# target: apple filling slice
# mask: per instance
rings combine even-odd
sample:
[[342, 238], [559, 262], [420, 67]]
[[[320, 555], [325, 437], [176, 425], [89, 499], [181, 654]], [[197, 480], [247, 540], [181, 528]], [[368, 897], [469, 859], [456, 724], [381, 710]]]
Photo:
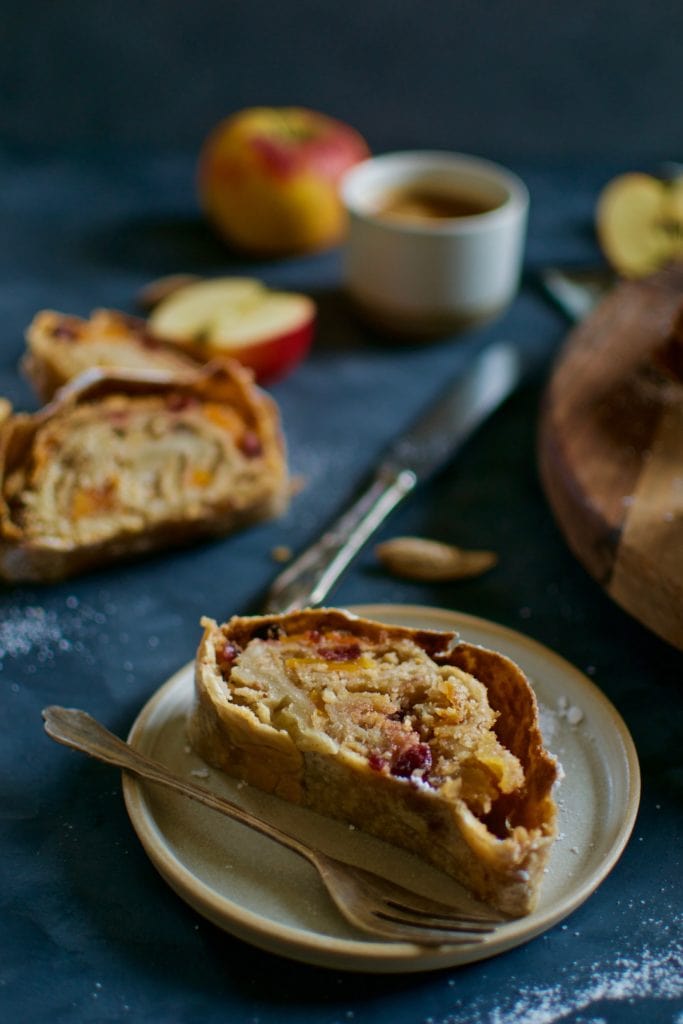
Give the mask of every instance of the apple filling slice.
[[174, 344], [197, 360], [205, 361], [217, 355], [230, 355], [252, 369], [260, 382], [268, 382], [282, 376], [300, 362], [309, 351], [313, 336], [316, 313], [315, 305], [309, 297], [298, 293], [271, 290], [253, 278], [219, 278], [189, 284], [174, 291], [153, 309], [148, 322], [150, 333], [165, 343]]

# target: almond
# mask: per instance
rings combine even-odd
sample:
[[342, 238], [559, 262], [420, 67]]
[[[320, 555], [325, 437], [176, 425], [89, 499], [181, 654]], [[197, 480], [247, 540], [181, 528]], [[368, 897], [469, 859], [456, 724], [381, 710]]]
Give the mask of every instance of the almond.
[[376, 546], [375, 553], [382, 565], [392, 574], [410, 579], [430, 581], [441, 581], [461, 579], [478, 576], [494, 566], [499, 559], [493, 551], [479, 550], [465, 550], [456, 546], [418, 537], [397, 537]]
[[291, 560], [293, 555], [292, 549], [286, 545], [276, 545], [270, 550], [271, 558], [276, 562], [281, 563], [285, 563]]

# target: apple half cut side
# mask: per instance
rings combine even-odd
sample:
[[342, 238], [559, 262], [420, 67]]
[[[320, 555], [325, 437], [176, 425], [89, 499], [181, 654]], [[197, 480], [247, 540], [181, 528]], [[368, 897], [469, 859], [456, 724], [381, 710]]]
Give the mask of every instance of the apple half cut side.
[[609, 182], [600, 194], [596, 210], [596, 225], [599, 242], [606, 258], [619, 273], [626, 277], [647, 276], [671, 261], [683, 258], [683, 179], [664, 181], [643, 173], [634, 172], [621, 175]]
[[270, 290], [255, 278], [221, 278], [189, 284], [173, 292], [153, 309], [148, 320], [148, 328], [151, 334], [164, 342], [176, 345], [200, 361], [205, 362], [217, 356], [230, 356], [252, 369], [259, 384], [271, 383], [287, 374], [307, 355], [313, 339], [317, 308], [311, 298], [299, 293]]

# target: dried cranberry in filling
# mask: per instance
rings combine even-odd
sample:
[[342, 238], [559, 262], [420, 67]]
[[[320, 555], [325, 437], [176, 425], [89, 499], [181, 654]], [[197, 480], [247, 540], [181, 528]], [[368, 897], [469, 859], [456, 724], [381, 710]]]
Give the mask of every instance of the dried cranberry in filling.
[[143, 347], [149, 350], [158, 350], [162, 347], [160, 341], [145, 331], [139, 331], [138, 336], [138, 340]]
[[216, 647], [216, 656], [218, 667], [223, 675], [229, 674], [235, 660], [241, 652], [241, 650], [238, 645], [226, 640], [223, 644]]
[[354, 661], [361, 657], [361, 649], [359, 643], [348, 643], [350, 644], [329, 645], [331, 646], [322, 645], [318, 647], [317, 652], [319, 657], [330, 662], [337, 662]]
[[391, 774], [403, 778], [409, 778], [416, 771], [421, 771], [425, 779], [432, 766], [432, 758], [430, 746], [425, 743], [418, 743], [403, 750], [391, 765]]
[[166, 399], [166, 406], [170, 412], [180, 412], [188, 408], [189, 406], [197, 404], [197, 399], [190, 395], [177, 392], [171, 392]]
[[121, 425], [127, 423], [130, 417], [128, 409], [124, 408], [115, 408], [107, 410], [107, 419], [111, 424]]
[[369, 767], [375, 771], [380, 771], [380, 772], [384, 769], [386, 762], [376, 753], [370, 753], [367, 758]]
[[240, 451], [248, 458], [254, 458], [260, 456], [263, 451], [261, 442], [257, 434], [250, 430], [245, 430], [239, 442]]
[[64, 321], [62, 321], [55, 326], [52, 331], [52, 336], [58, 338], [65, 340], [74, 340], [79, 337], [79, 332], [78, 328], [75, 324]]

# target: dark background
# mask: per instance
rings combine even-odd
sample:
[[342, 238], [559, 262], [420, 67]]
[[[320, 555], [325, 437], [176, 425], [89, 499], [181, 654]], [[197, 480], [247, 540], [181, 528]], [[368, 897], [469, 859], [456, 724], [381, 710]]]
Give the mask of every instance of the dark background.
[[298, 0], [294, 2], [215, 0], [4, 0], [0, 25], [0, 140], [43, 146], [116, 141], [169, 148], [196, 148], [213, 124], [231, 110], [255, 104], [307, 104], [349, 121], [367, 136], [373, 148], [442, 146], [514, 158], [603, 157], [647, 162], [679, 156], [683, 143], [681, 46], [683, 11], [677, 0], [575, 0], [571, 3], [535, 0]]
[[[270, 284], [307, 291], [319, 301], [320, 323], [310, 360], [274, 388], [286, 428], [292, 469], [308, 482], [287, 517], [232, 537], [104, 570], [52, 587], [3, 587], [0, 598], [0, 1020], [76, 1023], [102, 1021], [330, 1024], [682, 1024], [683, 989], [681, 656], [615, 607], [571, 555], [549, 512], [535, 469], [535, 438], [545, 379], [570, 325], [539, 289], [537, 269], [548, 263], [599, 263], [593, 225], [594, 200], [611, 175], [683, 158], [683, 6], [678, 2], [510, 0], [375, 0], [280, 2], [5, 0], [0, 9], [0, 391], [23, 409], [37, 403], [17, 367], [25, 327], [38, 309], [49, 307], [83, 315], [98, 305], [133, 310], [136, 290], [164, 272], [255, 273]], [[440, 586], [396, 581], [379, 572], [370, 548], [362, 553], [333, 596], [337, 603], [416, 603], [464, 610], [527, 633], [590, 675], [623, 715], [638, 748], [644, 785], [639, 820], [624, 855], [599, 890], [566, 921], [525, 946], [467, 968], [406, 977], [363, 977], [294, 964], [241, 944], [197, 916], [162, 882], [130, 829], [116, 773], [50, 743], [42, 734], [40, 709], [51, 702], [83, 707], [124, 735], [146, 700], [196, 649], [201, 614], [221, 616], [255, 607], [277, 568], [269, 554], [276, 543], [301, 550], [349, 500], [389, 440], [432, 398], [474, 347], [500, 335], [514, 340], [536, 368], [516, 394], [469, 443], [456, 462], [398, 511], [379, 536], [416, 534], [500, 552], [500, 565], [479, 579]], [[467, 151], [508, 162], [529, 184], [532, 206], [522, 290], [502, 320], [480, 332], [425, 348], [387, 348], [350, 316], [340, 285], [340, 252], [254, 264], [218, 243], [200, 218], [194, 188], [195, 160], [202, 139], [220, 118], [243, 106], [293, 103], [314, 107], [354, 124], [375, 151], [422, 146]], [[637, 980], [628, 990], [629, 963]]]

